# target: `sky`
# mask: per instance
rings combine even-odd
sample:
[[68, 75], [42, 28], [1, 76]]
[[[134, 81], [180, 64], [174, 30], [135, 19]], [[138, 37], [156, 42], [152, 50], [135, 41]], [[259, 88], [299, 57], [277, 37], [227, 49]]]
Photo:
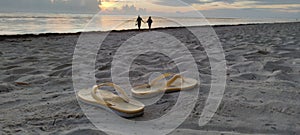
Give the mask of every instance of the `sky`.
[[300, 0], [180, 0], [112, 0], [0, 0], [0, 12], [24, 12], [47, 13], [89, 13], [94, 14], [100, 12], [103, 14], [113, 14], [117, 15], [130, 14], [141, 14], [178, 15], [184, 16], [193, 15], [197, 11], [198, 11], [207, 17], [221, 17], [228, 18], [226, 17], [245, 18], [293, 18], [300, 19]]

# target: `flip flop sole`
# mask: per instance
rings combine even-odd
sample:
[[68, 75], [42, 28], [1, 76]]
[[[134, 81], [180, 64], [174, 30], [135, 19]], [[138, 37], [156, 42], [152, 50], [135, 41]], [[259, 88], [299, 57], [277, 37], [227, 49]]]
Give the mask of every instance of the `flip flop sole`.
[[92, 96], [88, 97], [84, 94], [81, 94], [79, 91], [77, 95], [79, 100], [79, 101], [87, 105], [88, 105], [101, 108], [109, 112], [114, 113], [122, 117], [127, 118], [131, 118], [141, 116], [145, 113], [142, 111], [134, 113], [127, 113], [116, 110], [112, 108], [110, 108], [97, 102], [96, 100], [91, 100], [93, 99]]
[[176, 92], [184, 90], [189, 90], [197, 86], [198, 85], [198, 81], [194, 79], [190, 78], [185, 78], [184, 77], [185, 81], [182, 85], [180, 83], [180, 86], [170, 87], [166, 88], [163, 90], [149, 90], [146, 92], [138, 92], [138, 90], [133, 90], [132, 88], [131, 92], [132, 90], [132, 96], [138, 98], [151, 98], [156, 96], [162, 93], [169, 93]]
[[144, 94], [143, 92], [142, 94], [137, 92], [132, 92], [132, 96], [136, 98], [151, 98], [156, 96], [165, 92], [166, 91], [154, 91], [156, 92], [146, 93]]
[[80, 102], [90, 106], [98, 107], [112, 113], [114, 113], [124, 118], [132, 118], [136, 117], [143, 116], [144, 112], [143, 111], [138, 113], [130, 114], [124, 113], [110, 108], [96, 103], [92, 103], [81, 99], [80, 101], [79, 99]]

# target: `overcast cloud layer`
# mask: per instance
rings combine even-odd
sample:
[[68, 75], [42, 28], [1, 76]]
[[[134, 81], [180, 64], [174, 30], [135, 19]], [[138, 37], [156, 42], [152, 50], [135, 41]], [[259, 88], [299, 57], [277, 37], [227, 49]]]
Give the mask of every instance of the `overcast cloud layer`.
[[[298, 0], [180, 0], [182, 1], [185, 3], [190, 4], [203, 4], [207, 3], [220, 2], [231, 3], [245, 1], [252, 1], [256, 2], [260, 4], [271, 4], [269, 5], [276, 4], [300, 4], [300, 1]], [[183, 4], [180, 4], [176, 1], [180, 1], [178, 0], [157, 0], [157, 2], [155, 2], [155, 3], [163, 5], [174, 5], [179, 6]]]
[[[151, 3], [163, 6], [167, 6], [178, 7], [178, 8], [192, 5], [205, 15], [215, 17], [250, 17], [255, 18], [255, 17], [288, 18], [300, 18], [299, 11], [300, 13], [300, 0], [182, 0], [186, 5], [178, 0], [147, 0], [148, 2], [151, 1]], [[33, 12], [68, 13], [96, 13], [101, 10], [97, 5], [102, 3], [95, 0], [0, 0], [0, 12]], [[115, 11], [122, 13], [126, 12], [123, 5], [123, 8], [116, 10], [116, 9], [111, 12], [118, 13]], [[137, 9], [141, 8], [144, 9], [144, 7], [136, 7]]]

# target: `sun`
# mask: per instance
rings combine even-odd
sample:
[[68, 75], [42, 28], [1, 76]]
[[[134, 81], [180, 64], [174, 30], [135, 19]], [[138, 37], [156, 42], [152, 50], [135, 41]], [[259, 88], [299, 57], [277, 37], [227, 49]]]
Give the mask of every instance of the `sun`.
[[115, 7], [117, 7], [117, 6], [116, 2], [109, 0], [103, 0], [99, 1], [99, 8], [104, 11], [106, 11]]

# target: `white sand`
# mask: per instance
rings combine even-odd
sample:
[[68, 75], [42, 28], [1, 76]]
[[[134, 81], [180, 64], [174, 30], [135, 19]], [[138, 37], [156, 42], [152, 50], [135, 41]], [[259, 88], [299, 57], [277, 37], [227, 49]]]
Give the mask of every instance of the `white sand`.
[[[215, 30], [221, 40], [226, 56], [228, 71], [227, 87], [221, 104], [211, 121], [203, 127], [198, 127], [198, 120], [204, 105], [209, 90], [210, 80], [210, 68], [208, 58], [204, 55], [195, 55], [200, 74], [201, 82], [199, 98], [195, 108], [186, 121], [176, 130], [170, 134], [222, 134], [300, 134], [300, 31], [300, 23], [287, 23], [285, 24], [270, 24], [216, 27]], [[85, 116], [78, 104], [73, 90], [72, 77], [72, 55], [79, 35], [75, 34], [62, 35], [22, 36], [0, 36], [0, 128], [0, 134], [104, 134], [94, 127]], [[157, 53], [150, 53], [138, 57], [133, 65], [130, 73], [133, 84], [138, 84], [148, 81], [149, 73], [154, 71], [158, 72], [167, 67], [170, 71], [175, 72], [176, 68], [168, 58]], [[115, 51], [126, 38], [137, 33], [136, 31], [128, 31], [124, 32], [113, 32], [101, 49], [106, 52], [98, 56], [96, 69], [96, 76], [99, 82], [105, 82], [110, 81], [110, 62]], [[157, 118], [166, 113], [175, 101], [178, 93], [170, 93], [155, 104], [146, 108], [144, 117], [136, 119], [143, 120]], [[193, 48], [192, 54], [205, 54], [203, 47], [199, 46], [193, 36], [183, 29], [158, 29], [159, 32], [172, 33], [189, 48]]]

